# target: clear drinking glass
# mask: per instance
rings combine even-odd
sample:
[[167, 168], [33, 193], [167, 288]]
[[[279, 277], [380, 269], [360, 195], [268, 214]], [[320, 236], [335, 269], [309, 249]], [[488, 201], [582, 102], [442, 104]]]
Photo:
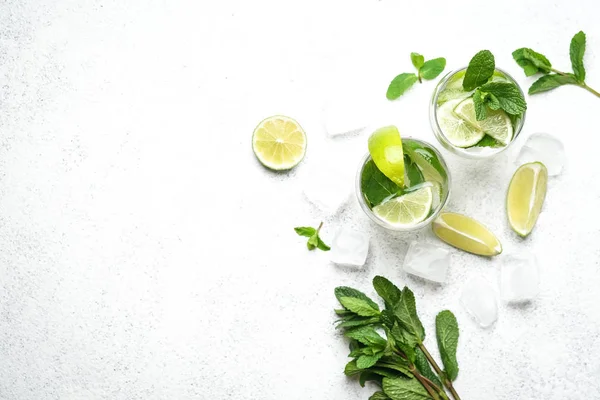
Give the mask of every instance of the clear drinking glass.
[[[356, 190], [357, 198], [361, 208], [370, 219], [384, 228], [394, 231], [399, 231], [408, 232], [418, 230], [430, 224], [439, 214], [447, 202], [450, 194], [451, 179], [450, 172], [443, 157], [437, 149], [432, 145], [424, 141], [412, 138], [403, 138], [402, 141], [404, 148], [411, 144], [423, 149], [426, 156], [428, 151], [433, 154], [439, 163], [434, 167], [430, 164], [431, 168], [440, 168], [443, 172], [442, 179], [436, 180], [430, 177], [437, 174], [424, 174], [425, 180], [425, 184], [431, 184], [435, 189], [434, 200], [430, 214], [425, 220], [410, 226], [401, 226], [395, 225], [377, 216], [372, 210], [366, 199], [362, 192], [361, 185], [362, 176], [365, 165], [372, 159], [369, 152], [362, 158], [356, 176]], [[421, 160], [427, 162], [427, 157], [423, 157]]]
[[[471, 147], [465, 148], [457, 147], [450, 142], [445, 135], [438, 122], [438, 110], [441, 105], [448, 101], [468, 98], [473, 92], [465, 92], [462, 88], [462, 79], [468, 67], [464, 67], [450, 72], [442, 78], [434, 90], [430, 105], [430, 123], [434, 134], [442, 146], [453, 153], [463, 157], [474, 159], [481, 159], [490, 157], [498, 154], [506, 150], [516, 139], [522, 130], [525, 120], [525, 113], [519, 118], [510, 116], [513, 128], [513, 136], [509, 143], [500, 147], [481, 147], [476, 145]], [[491, 81], [503, 81], [515, 84], [524, 96], [523, 90], [511, 75], [497, 67]]]

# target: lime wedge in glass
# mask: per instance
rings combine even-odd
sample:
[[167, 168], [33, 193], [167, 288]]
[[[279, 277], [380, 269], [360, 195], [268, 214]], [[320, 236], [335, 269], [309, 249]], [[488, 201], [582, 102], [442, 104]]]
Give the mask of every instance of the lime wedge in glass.
[[505, 145], [509, 144], [513, 136], [513, 125], [507, 113], [501, 109], [495, 110], [487, 109], [487, 114], [485, 119], [477, 122], [476, 117], [474, 103], [472, 98], [468, 98], [458, 104], [454, 110], [454, 113], [459, 117], [464, 120], [472, 126], [476, 127], [496, 140]]
[[448, 101], [438, 108], [437, 113], [437, 119], [439, 126], [447, 140], [454, 146], [464, 148], [473, 146], [479, 142], [484, 137], [485, 133], [475, 125], [468, 123], [468, 121], [455, 114], [454, 110], [463, 100], [458, 99]]
[[431, 211], [433, 199], [433, 195], [431, 186], [425, 186], [416, 190], [394, 198], [384, 203], [373, 208], [374, 214], [393, 225], [400, 226], [412, 226], [426, 219], [429, 215]]
[[375, 164], [380, 171], [392, 181], [400, 187], [404, 187], [404, 177], [405, 173], [404, 160], [404, 156], [401, 137], [398, 129], [394, 126], [389, 126], [376, 130], [370, 137], [368, 143], [369, 152]]

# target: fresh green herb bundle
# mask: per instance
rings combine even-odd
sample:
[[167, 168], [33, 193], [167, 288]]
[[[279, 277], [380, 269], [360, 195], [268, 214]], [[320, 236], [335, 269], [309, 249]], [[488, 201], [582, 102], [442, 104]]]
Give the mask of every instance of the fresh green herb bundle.
[[417, 69], [417, 73], [403, 73], [396, 76], [389, 85], [386, 96], [389, 100], [394, 100], [398, 98], [418, 81], [421, 83], [423, 79], [430, 80], [435, 79], [444, 69], [446, 65], [446, 58], [437, 58], [425, 61], [424, 56], [418, 53], [413, 52], [411, 55], [411, 59], [413, 66]]
[[336, 287], [335, 294], [343, 308], [335, 310], [340, 319], [338, 326], [350, 340], [350, 356], [354, 359], [345, 366], [345, 374], [349, 376], [357, 376], [362, 387], [368, 381], [373, 381], [382, 388], [371, 396], [369, 400], [449, 400], [446, 388], [455, 400], [461, 400], [452, 384], [457, 377], [459, 370], [456, 355], [459, 333], [457, 321], [453, 314], [446, 310], [439, 313], [436, 318], [436, 330], [437, 342], [445, 370], [440, 368], [425, 346], [425, 331], [417, 314], [414, 294], [406, 286], [402, 291], [385, 277], [377, 276], [373, 279], [373, 286], [386, 305], [384, 309], [360, 291], [347, 287]]
[[529, 95], [540, 93], [551, 90], [564, 85], [575, 85], [585, 89], [600, 98], [600, 93], [588, 86], [585, 82], [586, 73], [583, 61], [586, 45], [586, 36], [584, 32], [580, 30], [572, 39], [570, 45], [570, 57], [573, 73], [567, 73], [556, 70], [545, 56], [536, 52], [529, 48], [522, 48], [515, 50], [512, 54], [514, 59], [523, 69], [527, 77], [540, 73], [545, 75], [535, 81], [529, 89]]

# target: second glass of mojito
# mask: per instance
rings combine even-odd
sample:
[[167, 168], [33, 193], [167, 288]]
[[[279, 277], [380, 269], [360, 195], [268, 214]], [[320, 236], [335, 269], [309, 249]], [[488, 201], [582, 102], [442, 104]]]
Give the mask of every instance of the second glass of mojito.
[[[467, 67], [448, 73], [438, 84], [433, 94], [430, 106], [430, 122], [435, 136], [444, 147], [455, 154], [469, 158], [486, 158], [497, 154], [507, 149], [518, 136], [523, 126], [525, 118], [525, 113], [517, 117], [507, 113], [502, 109], [488, 110], [486, 118], [482, 120], [477, 121], [474, 102], [472, 98], [474, 91], [464, 91], [463, 82]], [[514, 84], [523, 95], [522, 89], [508, 73], [496, 68], [489, 82], [502, 82]]]
[[450, 173], [442, 156], [433, 146], [423, 141], [412, 138], [401, 138], [399, 131], [394, 125], [376, 130], [369, 139], [369, 152], [361, 161], [356, 180], [356, 190], [359, 204], [369, 218], [384, 228], [397, 231], [412, 231], [422, 228], [436, 218], [448, 200], [450, 189]]

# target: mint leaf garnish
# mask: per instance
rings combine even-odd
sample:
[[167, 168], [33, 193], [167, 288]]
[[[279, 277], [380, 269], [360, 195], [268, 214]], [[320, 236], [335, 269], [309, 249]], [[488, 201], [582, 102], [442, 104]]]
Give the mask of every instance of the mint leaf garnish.
[[373, 206], [379, 205], [385, 200], [401, 193], [401, 188], [388, 178], [378, 169], [373, 160], [369, 160], [364, 166], [361, 178], [361, 190], [367, 201]]
[[307, 248], [311, 251], [317, 248], [324, 251], [329, 251], [330, 247], [323, 242], [319, 235], [321, 229], [323, 225], [322, 221], [318, 228], [306, 227], [298, 227], [294, 228], [295, 232], [300, 236], [307, 237], [309, 238], [307, 242]]
[[418, 53], [412, 52], [411, 55], [411, 60], [414, 67], [418, 70], [423, 66], [424, 62], [424, 56]]
[[532, 84], [528, 92], [531, 95], [548, 91], [564, 85], [572, 84], [580, 87], [600, 98], [600, 92], [593, 89], [585, 83], [586, 73], [583, 60], [586, 47], [586, 36], [584, 32], [580, 30], [572, 39], [570, 45], [570, 57], [573, 73], [563, 72], [554, 69], [546, 57], [528, 48], [522, 48], [518, 49], [513, 52], [513, 58], [524, 70], [527, 77], [537, 73], [550, 74], [542, 77]]
[[495, 70], [495, 60], [493, 54], [487, 50], [482, 50], [473, 57], [469, 63], [463, 82], [463, 87], [465, 91], [470, 91], [486, 83], [492, 76]]
[[456, 356], [459, 334], [458, 322], [452, 312], [446, 310], [439, 313], [436, 318], [436, 334], [440, 353], [445, 369], [446, 376], [453, 382], [457, 377], [459, 369]]
[[514, 84], [506, 82], [491, 82], [481, 86], [479, 89], [482, 93], [488, 93], [489, 95], [493, 95], [498, 102], [500, 107], [509, 114], [514, 115], [520, 115], [524, 113], [527, 107], [526, 102], [521, 92]]
[[583, 59], [586, 47], [586, 36], [584, 32], [580, 31], [572, 38], [570, 46], [570, 57], [574, 74], [576, 78], [579, 82], [584, 82], [586, 74], [583, 62]]
[[445, 68], [446, 64], [446, 58], [437, 58], [435, 59], [429, 60], [424, 63], [420, 69], [420, 76], [427, 80], [435, 79]]
[[389, 100], [394, 100], [398, 98], [414, 85], [418, 79], [416, 74], [412, 73], [404, 73], [395, 77], [390, 84], [387, 91], [386, 96]]
[[473, 100], [475, 111], [476, 116], [476, 120], [480, 121], [485, 119], [487, 115], [486, 100], [486, 96], [482, 93], [480, 89], [476, 89], [473, 95]]

